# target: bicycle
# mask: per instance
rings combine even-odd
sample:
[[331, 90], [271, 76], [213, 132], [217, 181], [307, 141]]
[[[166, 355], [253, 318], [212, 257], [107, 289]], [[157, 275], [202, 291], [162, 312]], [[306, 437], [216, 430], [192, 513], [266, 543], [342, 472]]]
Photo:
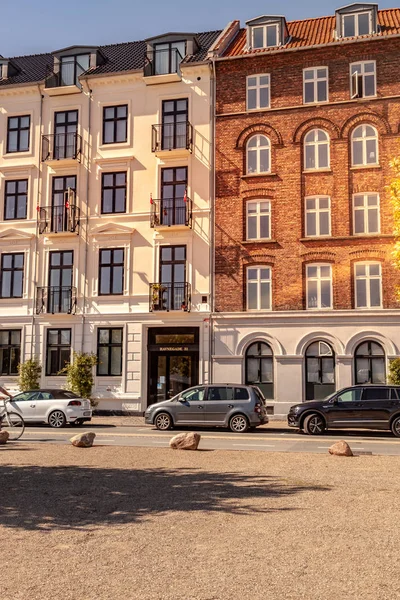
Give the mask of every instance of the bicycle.
[[1, 400], [4, 406], [0, 409], [0, 430], [8, 431], [9, 435], [9, 440], [14, 441], [20, 439], [24, 432], [25, 426], [24, 420], [21, 415], [8, 409], [7, 404], [9, 404], [10, 400], [2, 398]]

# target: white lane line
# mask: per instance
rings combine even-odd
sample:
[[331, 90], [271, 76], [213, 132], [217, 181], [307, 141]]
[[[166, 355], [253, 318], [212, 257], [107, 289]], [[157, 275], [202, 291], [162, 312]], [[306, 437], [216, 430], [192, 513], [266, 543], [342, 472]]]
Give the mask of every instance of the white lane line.
[[233, 446], [241, 446], [250, 448], [253, 447], [275, 447], [275, 445], [261, 444], [253, 444], [247, 443], [249, 444], [240, 443], [238, 444], [233, 444]]

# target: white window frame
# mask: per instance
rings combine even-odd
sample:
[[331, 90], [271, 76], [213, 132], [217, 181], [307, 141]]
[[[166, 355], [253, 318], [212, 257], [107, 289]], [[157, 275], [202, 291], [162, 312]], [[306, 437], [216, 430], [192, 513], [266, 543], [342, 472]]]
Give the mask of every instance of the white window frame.
[[[257, 134], [250, 137], [246, 145], [246, 175], [255, 175], [263, 173], [271, 173], [271, 142], [268, 136], [261, 134]], [[250, 149], [250, 152], [256, 152], [256, 170], [252, 173], [249, 172], [249, 159], [248, 161], [249, 153], [249, 145], [250, 141], [255, 138], [257, 138], [257, 144], [255, 149]], [[265, 172], [260, 170], [260, 151], [264, 149], [268, 149], [268, 168]], [[260, 145], [260, 138], [263, 137], [268, 141], [267, 145], [263, 146]]]
[[[365, 192], [363, 193], [357, 193], [353, 194], [353, 235], [359, 236], [372, 235], [376, 235], [380, 233], [380, 198], [379, 193], [373, 192]], [[377, 231], [371, 232], [368, 229], [368, 211], [372, 209], [377, 209]], [[364, 232], [355, 232], [356, 212], [363, 212], [364, 222]], [[375, 206], [371, 207], [368, 206], [368, 196], [376, 196], [377, 202]], [[363, 206], [355, 206], [355, 201], [356, 197], [363, 197]]]
[[[252, 49], [258, 49], [272, 47], [276, 47], [280, 46], [280, 23], [265, 23], [267, 24], [253, 25], [251, 28], [251, 45]], [[255, 47], [254, 42], [254, 30], [262, 27], [263, 31], [263, 47]], [[273, 46], [267, 46], [267, 29], [273, 27], [276, 29], [276, 39], [277, 43]]]
[[[303, 104], [319, 104], [329, 102], [329, 70], [327, 66], [321, 66], [317, 67], [312, 67], [303, 69]], [[318, 81], [326, 81], [326, 100], [318, 100], [318, 87], [317, 85]], [[306, 98], [305, 93], [306, 83], [313, 83], [314, 87], [314, 100], [311, 102], [306, 102]], [[317, 77], [317, 71], [322, 69], [326, 69], [326, 76], [322, 78]], [[313, 72], [313, 78], [305, 80], [305, 73], [311, 71]]]
[[[263, 240], [267, 240], [271, 239], [271, 204], [270, 200], [266, 199], [258, 199], [256, 200], [248, 200], [246, 203], [246, 240], [249, 241]], [[261, 216], [268, 216], [269, 218], [268, 237], [261, 237], [260, 233], [261, 225], [260, 220]], [[249, 238], [249, 218], [256, 219], [256, 227], [257, 237], [253, 238]], [[257, 211], [255, 215], [249, 215], [249, 206], [252, 204], [257, 206]], [[268, 209], [263, 211], [261, 208], [261, 204], [268, 204]]]
[[[371, 98], [376, 97], [377, 93], [377, 81], [376, 60], [370, 60], [368, 61], [361, 61], [355, 62], [350, 64], [349, 70], [350, 80], [350, 93], [351, 99], [360, 98]], [[365, 95], [365, 76], [370, 76], [373, 74], [374, 76], [374, 93], [370, 95]], [[374, 67], [373, 73], [369, 72], [365, 73], [365, 65], [373, 63]], [[352, 73], [352, 69], [357, 66], [361, 67], [359, 72]], [[360, 95], [359, 84], [359, 77], [363, 78], [361, 86], [362, 88]]]
[[[306, 266], [306, 302], [307, 310], [331, 310], [333, 307], [333, 296], [332, 273], [332, 265], [329, 263], [308, 263]], [[321, 306], [321, 281], [330, 281], [330, 306], [324, 307]], [[317, 307], [309, 306], [309, 285], [310, 281], [317, 281]], [[323, 267], [329, 267], [330, 271], [330, 275], [329, 278], [320, 276], [322, 266]], [[309, 277], [308, 270], [311, 266], [313, 268], [317, 267], [318, 271], [317, 277]]]
[[359, 37], [359, 20], [358, 18], [360, 15], [367, 14], [369, 18], [369, 28], [370, 30], [368, 34], [361, 34], [364, 35], [371, 35], [372, 31], [372, 15], [371, 11], [360, 11], [362, 12], [348, 13], [342, 14], [341, 21], [341, 32], [343, 38], [348, 37], [344, 35], [345, 31], [344, 21], [346, 17], [354, 17], [355, 21], [355, 32], [354, 37]]
[[[272, 310], [272, 270], [271, 266], [267, 265], [248, 265], [246, 269], [246, 309], [249, 311], [268, 311]], [[249, 308], [249, 282], [257, 282], [257, 308]], [[261, 283], [269, 283], [269, 308], [261, 308]], [[260, 274], [261, 270], [269, 269], [269, 279], [261, 279]], [[252, 269], [257, 270], [257, 279], [249, 280], [249, 270]]]
[[[351, 163], [352, 167], [371, 167], [379, 165], [379, 137], [378, 132], [374, 125], [372, 125], [369, 123], [362, 123], [364, 124], [357, 125], [352, 132], [351, 137]], [[367, 149], [367, 144], [366, 142], [370, 139], [375, 139], [376, 145], [376, 163], [369, 163], [366, 161]], [[363, 158], [362, 163], [354, 164], [354, 141], [358, 140], [356, 141], [362, 140], [362, 152]], [[375, 133], [375, 137], [369, 137], [363, 136], [355, 138], [354, 134], [361, 126], [363, 133], [366, 127], [371, 127]]]
[[[304, 170], [308, 171], [325, 170], [330, 169], [330, 137], [328, 133], [324, 129], [318, 128], [314, 128], [307, 132], [304, 138]], [[327, 153], [328, 161], [326, 166], [319, 166], [319, 159], [318, 146], [324, 144], [328, 144], [328, 151]], [[306, 147], [310, 146], [314, 146], [315, 158], [315, 167], [307, 167], [306, 156]], [[307, 138], [311, 133], [321, 131], [326, 135], [327, 139], [324, 141], [315, 141], [315, 140], [307, 142]]]
[[[271, 104], [271, 86], [270, 84], [271, 78], [269, 73], [262, 74], [258, 74], [252, 75], [247, 76], [246, 81], [246, 111], [252, 111], [265, 110], [270, 108]], [[268, 100], [269, 98], [268, 106], [260, 107], [260, 91], [264, 88], [268, 88]], [[249, 108], [248, 95], [249, 90], [253, 89], [257, 90], [256, 91], [256, 108]], [[260, 84], [260, 77], [268, 77], [268, 84]], [[256, 85], [254, 86], [249, 85], [249, 78], [256, 78]]]
[[[354, 263], [354, 298], [355, 308], [362, 310], [375, 309], [382, 308], [382, 264], [378, 261], [362, 261]], [[367, 280], [366, 291], [366, 306], [358, 306], [357, 301], [357, 282], [361, 280]], [[371, 306], [371, 296], [370, 281], [379, 279], [380, 283], [379, 287], [380, 301], [379, 306]], [[370, 275], [369, 271], [371, 265], [379, 265], [379, 275]], [[367, 270], [367, 275], [357, 275], [357, 266], [360, 266], [363, 265], [367, 267], [366, 272]]]
[[[305, 237], [324, 237], [331, 236], [331, 200], [330, 196], [324, 195], [319, 195], [317, 196], [306, 196], [304, 204], [305, 218]], [[326, 213], [327, 211], [329, 218], [329, 232], [325, 234], [320, 232], [320, 222], [319, 217], [321, 213]], [[312, 234], [308, 233], [307, 228], [307, 215], [312, 213], [316, 213], [316, 234]], [[321, 199], [328, 199], [328, 209], [320, 209], [319, 204]], [[307, 209], [307, 200], [315, 200], [316, 204], [316, 209]]]

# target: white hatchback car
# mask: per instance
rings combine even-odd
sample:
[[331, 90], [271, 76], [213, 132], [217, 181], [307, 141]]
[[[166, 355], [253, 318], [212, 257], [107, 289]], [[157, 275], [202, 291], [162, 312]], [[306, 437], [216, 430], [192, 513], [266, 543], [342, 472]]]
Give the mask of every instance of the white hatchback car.
[[92, 416], [90, 401], [82, 398], [69, 391], [58, 389], [43, 389], [23, 392], [12, 397], [10, 401], [10, 407], [16, 412], [20, 413], [26, 422], [43, 422], [47, 423], [54, 428], [62, 428], [68, 423], [72, 425], [79, 425], [86, 421], [90, 421]]

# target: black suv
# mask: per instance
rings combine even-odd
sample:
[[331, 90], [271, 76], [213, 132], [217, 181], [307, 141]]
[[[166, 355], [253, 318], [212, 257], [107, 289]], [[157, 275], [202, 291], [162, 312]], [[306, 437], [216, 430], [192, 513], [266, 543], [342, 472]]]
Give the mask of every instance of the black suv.
[[289, 426], [301, 429], [306, 433], [312, 435], [320, 435], [327, 429], [357, 428], [368, 429], [391, 430], [395, 436], [400, 437], [400, 386], [378, 385], [361, 385], [345, 388], [320, 401], [310, 401], [295, 405], [291, 407], [287, 417]]

